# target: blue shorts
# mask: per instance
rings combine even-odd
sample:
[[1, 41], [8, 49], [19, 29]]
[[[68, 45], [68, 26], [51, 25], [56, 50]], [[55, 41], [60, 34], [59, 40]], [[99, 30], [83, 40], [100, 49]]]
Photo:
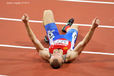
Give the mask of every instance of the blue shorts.
[[73, 41], [75, 43], [77, 39], [78, 33], [78, 31], [74, 29], [70, 29], [65, 35], [60, 35], [56, 25], [55, 23], [51, 23], [46, 25], [45, 24], [45, 28], [48, 38], [49, 38], [49, 42], [51, 45], [50, 41], [53, 40], [53, 41], [59, 39], [63, 38], [69, 40], [71, 43]]

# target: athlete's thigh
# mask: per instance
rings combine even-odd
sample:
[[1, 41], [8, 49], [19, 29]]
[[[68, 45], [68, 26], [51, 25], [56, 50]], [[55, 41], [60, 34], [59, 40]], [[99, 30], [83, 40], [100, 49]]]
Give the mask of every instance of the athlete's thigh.
[[78, 34], [78, 31], [75, 29], [70, 29], [65, 35], [66, 39], [70, 41], [71, 41], [71, 49], [73, 50], [74, 49], [74, 45], [76, 42]]
[[49, 23], [51, 24], [47, 24], [45, 27], [45, 28], [49, 41], [50, 44], [53, 44], [53, 39], [60, 34], [59, 33], [59, 32], [55, 23]]

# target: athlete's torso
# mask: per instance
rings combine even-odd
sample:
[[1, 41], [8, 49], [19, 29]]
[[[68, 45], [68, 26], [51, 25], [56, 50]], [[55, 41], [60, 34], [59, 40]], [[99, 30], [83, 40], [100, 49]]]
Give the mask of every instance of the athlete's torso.
[[63, 51], [63, 55], [67, 54], [67, 51], [73, 48], [70, 47], [72, 46], [70, 41], [66, 39], [61, 38], [61, 39], [54, 40], [52, 44], [50, 45], [49, 50], [50, 53], [53, 54], [54, 49], [62, 49]]

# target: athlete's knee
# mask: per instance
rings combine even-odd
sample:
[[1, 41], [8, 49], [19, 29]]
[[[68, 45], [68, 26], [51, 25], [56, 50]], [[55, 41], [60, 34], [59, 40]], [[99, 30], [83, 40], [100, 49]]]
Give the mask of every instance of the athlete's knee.
[[55, 22], [53, 12], [50, 10], [45, 10], [43, 16], [43, 24], [46, 25], [50, 23], [54, 23]]
[[52, 15], [52, 10], [44, 10], [44, 15]]
[[80, 26], [76, 25], [76, 29], [78, 32], [79, 27]]
[[72, 24], [71, 29], [76, 29], [78, 31], [79, 26], [77, 25], [73, 25]]
[[71, 27], [67, 29], [67, 32], [72, 29], [76, 29], [74, 30], [78, 31], [78, 25], [72, 25]]

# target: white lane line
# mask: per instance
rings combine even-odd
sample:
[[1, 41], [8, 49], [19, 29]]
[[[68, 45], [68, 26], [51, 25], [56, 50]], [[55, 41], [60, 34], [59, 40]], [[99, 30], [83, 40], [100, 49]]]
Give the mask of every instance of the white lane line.
[[0, 75], [1, 76], [9, 76], [7, 75]]
[[91, 3], [104, 4], [109, 4], [114, 5], [114, 2], [110, 2], [98, 1], [92, 1], [80, 0], [61, 0], [59, 1], [63, 1], [76, 2], [82, 2], [87, 3]]
[[82, 51], [82, 53], [92, 54], [96, 54], [105, 55], [114, 55], [114, 53], [110, 53], [98, 52], [94, 52], [86, 51]]
[[[29, 49], [35, 49], [37, 48], [33, 47], [22, 46], [10, 45], [0, 44], [0, 47], [5, 47], [16, 48]], [[82, 51], [82, 53], [90, 54], [94, 54], [107, 55], [114, 55], [114, 53], [110, 53], [98, 52], [94, 52], [86, 51]], [[48, 49], [48, 48], [47, 47], [47, 49]]]
[[[11, 18], [1, 18], [0, 16], [0, 20], [4, 20], [15, 21], [23, 21], [21, 19], [17, 19]], [[30, 20], [29, 21], [29, 22], [40, 23], [42, 23], [42, 21]]]
[[6, 47], [17, 48], [30, 49], [37, 49], [34, 47], [22, 46], [10, 45], [8, 45], [0, 44], [0, 47]]
[[[21, 22], [23, 20], [19, 19], [7, 18], [0, 18], [0, 20], [4, 20], [15, 21], [20, 21]], [[105, 25], [101, 25], [98, 27], [107, 28], [114, 28], [114, 26]], [[91, 26], [91, 24], [80, 24], [74, 23], [73, 25], [86, 26]], [[43, 23], [43, 21], [31, 20], [29, 20], [29, 22], [38, 23]], [[60, 22], [56, 22], [56, 24], [61, 24], [66, 25], [68, 23]]]

